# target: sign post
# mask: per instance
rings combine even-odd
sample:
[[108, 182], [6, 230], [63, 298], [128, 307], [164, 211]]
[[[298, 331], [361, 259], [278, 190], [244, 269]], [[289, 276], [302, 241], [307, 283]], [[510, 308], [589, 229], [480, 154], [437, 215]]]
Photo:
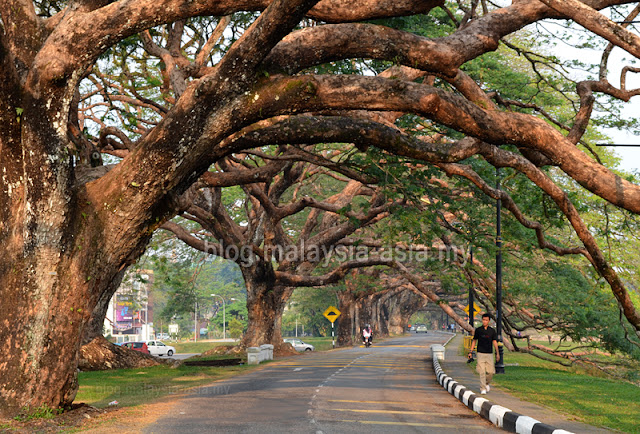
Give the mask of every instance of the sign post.
[[334, 326], [334, 323], [336, 319], [340, 316], [341, 312], [336, 308], [334, 306], [330, 306], [324, 311], [323, 315], [331, 322], [332, 328], [332, 345], [335, 350]]

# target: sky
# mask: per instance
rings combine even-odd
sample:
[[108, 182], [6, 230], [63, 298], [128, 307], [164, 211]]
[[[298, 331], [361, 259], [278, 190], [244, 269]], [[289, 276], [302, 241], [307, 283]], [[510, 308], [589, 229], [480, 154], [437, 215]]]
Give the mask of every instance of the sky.
[[[639, 145], [636, 147], [612, 147], [616, 154], [622, 158], [620, 165], [621, 168], [629, 172], [640, 172], [640, 136], [636, 136], [624, 133], [612, 131], [606, 131], [612, 137], [616, 144], [630, 144]], [[635, 103], [636, 113], [640, 115], [640, 101]]]
[[[617, 144], [638, 145], [637, 147], [610, 147], [621, 158], [620, 168], [629, 172], [640, 172], [640, 137], [632, 134], [611, 129], [602, 131], [613, 139], [613, 143]], [[639, 67], [631, 62], [634, 57], [620, 48], [614, 48], [609, 56], [608, 67], [609, 71], [607, 79], [614, 86], [619, 87], [621, 69], [626, 66]], [[585, 54], [590, 57], [586, 62], [599, 63], [602, 56], [602, 49], [596, 50], [576, 49], [568, 44], [560, 43], [552, 50], [560, 59], [570, 60], [577, 59], [584, 59]], [[640, 116], [640, 95], [632, 98], [625, 106], [622, 112], [622, 116], [629, 119]], [[626, 80], [626, 90], [640, 88], [640, 73], [627, 73]], [[566, 28], [555, 25], [553, 21], [546, 21], [544, 26], [549, 31], [559, 34], [566, 32]], [[576, 70], [575, 75], [581, 75]], [[580, 35], [579, 31], [573, 35]]]
[[[640, 172], [640, 136], [635, 136], [629, 133], [611, 130], [605, 132], [612, 137], [616, 144], [630, 144], [639, 145], [636, 147], [617, 147], [613, 148], [618, 155], [622, 157], [620, 166], [627, 171], [636, 171]], [[631, 65], [625, 58], [630, 59], [632, 56], [620, 49], [616, 48], [612, 53], [609, 62], [610, 73], [608, 79], [612, 85], [619, 86], [620, 82], [620, 72], [624, 66], [633, 66], [637, 67], [637, 65]], [[631, 118], [640, 116], [640, 96], [635, 96], [626, 105], [623, 111], [623, 115], [627, 118]], [[627, 80], [626, 89], [632, 89], [640, 88], [640, 73], [627, 73], [626, 82]]]

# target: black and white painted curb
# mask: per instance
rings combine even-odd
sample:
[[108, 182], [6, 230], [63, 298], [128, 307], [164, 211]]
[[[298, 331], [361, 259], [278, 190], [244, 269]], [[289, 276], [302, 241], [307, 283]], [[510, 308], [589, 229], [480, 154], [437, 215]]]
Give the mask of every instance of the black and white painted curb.
[[490, 421], [495, 425], [508, 431], [523, 434], [574, 434], [570, 432], [550, 426], [530, 417], [516, 413], [507, 408], [492, 403], [486, 399], [477, 395], [445, 374], [440, 365], [437, 357], [432, 352], [433, 364], [434, 369], [438, 382], [450, 393], [471, 409], [484, 418]]

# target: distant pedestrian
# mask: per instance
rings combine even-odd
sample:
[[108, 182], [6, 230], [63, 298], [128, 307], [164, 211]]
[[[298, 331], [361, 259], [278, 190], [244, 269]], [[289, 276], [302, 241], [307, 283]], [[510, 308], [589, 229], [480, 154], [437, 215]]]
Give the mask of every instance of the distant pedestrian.
[[482, 326], [475, 329], [473, 340], [469, 355], [470, 357], [477, 346], [477, 364], [476, 369], [480, 377], [481, 394], [486, 394], [490, 389], [490, 383], [495, 372], [495, 365], [493, 359], [493, 350], [495, 347], [496, 357], [496, 361], [500, 361], [500, 355], [498, 350], [497, 335], [496, 330], [489, 326], [490, 318], [489, 314], [486, 313], [482, 315]]

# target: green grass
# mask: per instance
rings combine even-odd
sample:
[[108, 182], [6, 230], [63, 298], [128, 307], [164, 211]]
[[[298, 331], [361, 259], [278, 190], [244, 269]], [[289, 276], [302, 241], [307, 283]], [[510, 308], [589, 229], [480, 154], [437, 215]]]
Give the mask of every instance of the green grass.
[[31, 408], [25, 407], [18, 416], [17, 415], [14, 419], [21, 422], [24, 422], [36, 419], [51, 419], [55, 417], [62, 412], [62, 409], [53, 409], [45, 405], [35, 408]]
[[83, 402], [98, 407], [106, 407], [111, 401], [117, 401], [120, 407], [138, 405], [148, 403], [166, 395], [182, 393], [191, 388], [206, 385], [218, 380], [230, 377], [254, 369], [254, 367], [245, 365], [222, 367], [195, 367], [182, 366], [178, 368], [172, 368], [161, 365], [147, 368], [113, 370], [109, 371], [79, 372], [79, 379], [80, 388], [74, 402]]
[[[580, 368], [564, 367], [554, 363], [548, 362], [527, 354], [506, 352], [505, 357], [505, 374], [495, 376], [493, 382], [505, 390], [522, 399], [555, 409], [565, 414], [569, 414], [588, 424], [628, 432], [638, 432], [640, 417], [640, 388], [632, 384], [607, 378], [602, 378], [590, 375]], [[518, 366], [509, 366], [517, 362]]]

